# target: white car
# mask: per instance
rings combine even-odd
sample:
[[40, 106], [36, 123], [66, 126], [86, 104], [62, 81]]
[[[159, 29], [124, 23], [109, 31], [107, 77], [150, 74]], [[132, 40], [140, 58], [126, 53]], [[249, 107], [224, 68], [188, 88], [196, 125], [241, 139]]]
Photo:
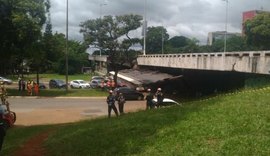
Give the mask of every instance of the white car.
[[[165, 98], [164, 98], [161, 106], [165, 106], [176, 105], [181, 105], [181, 104], [171, 99]], [[155, 99], [153, 99], [154, 104], [156, 105], [157, 101], [156, 97]]]
[[90, 88], [90, 84], [86, 82], [83, 80], [72, 80], [74, 81], [70, 81], [70, 87], [73, 88]]
[[13, 83], [13, 81], [11, 80], [0, 76], [0, 82], [3, 82], [5, 84], [9, 84], [9, 85]]

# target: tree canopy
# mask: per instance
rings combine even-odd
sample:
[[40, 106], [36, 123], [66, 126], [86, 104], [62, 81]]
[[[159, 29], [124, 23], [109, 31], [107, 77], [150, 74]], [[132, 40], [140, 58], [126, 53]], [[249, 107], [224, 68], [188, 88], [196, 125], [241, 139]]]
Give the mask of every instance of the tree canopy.
[[46, 12], [49, 6], [48, 4], [48, 0], [38, 0], [34, 1], [30, 0], [0, 0], [0, 6], [1, 10], [0, 13], [0, 51], [1, 49], [0, 58], [2, 64], [0, 69], [0, 73], [5, 74], [10, 73], [10, 71], [16, 69], [20, 69], [20, 65], [22, 65], [24, 59], [32, 56], [30, 52], [33, 47], [33, 44], [39, 40], [40, 40], [42, 28], [46, 20]]
[[92, 19], [86, 21], [80, 24], [81, 28], [80, 32], [83, 33], [84, 39], [86, 45], [97, 45], [101, 50], [105, 50], [108, 54], [108, 58], [109, 68], [115, 72], [115, 80], [120, 66], [130, 60], [130, 51], [133, 51], [129, 48], [133, 45], [140, 42], [140, 38], [131, 37], [130, 32], [135, 30], [139, 28], [142, 24], [142, 16], [138, 15], [128, 14], [130, 15], [110, 16], [105, 16], [104, 18]]
[[247, 43], [255, 46], [262, 50], [269, 50], [270, 48], [270, 13], [260, 13], [251, 20], [247, 20], [244, 25], [245, 27], [245, 32], [247, 40]]
[[169, 35], [164, 27], [160, 26], [156, 27], [149, 27], [147, 28], [146, 43], [146, 51], [148, 54], [161, 53], [162, 51], [162, 44], [163, 44], [168, 41], [169, 37]]

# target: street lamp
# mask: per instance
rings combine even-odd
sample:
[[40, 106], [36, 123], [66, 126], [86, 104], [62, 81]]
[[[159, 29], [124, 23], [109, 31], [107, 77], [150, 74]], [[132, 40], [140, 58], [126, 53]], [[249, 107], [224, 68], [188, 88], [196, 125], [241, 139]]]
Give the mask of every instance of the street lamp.
[[146, 31], [147, 27], [146, 16], [146, 4], [147, 4], [146, 0], [145, 0], [144, 7], [144, 20], [143, 27], [144, 41], [143, 55], [146, 55]]
[[68, 0], [66, 0], [66, 51], [65, 55], [66, 67], [66, 91], [68, 91]]
[[102, 19], [102, 6], [108, 5], [105, 3], [100, 3], [100, 19]]
[[224, 46], [224, 52], [226, 52], [227, 44], [227, 28], [228, 14], [228, 2], [230, 1], [226, 0], [222, 0], [226, 2], [226, 13], [225, 26], [225, 33]]

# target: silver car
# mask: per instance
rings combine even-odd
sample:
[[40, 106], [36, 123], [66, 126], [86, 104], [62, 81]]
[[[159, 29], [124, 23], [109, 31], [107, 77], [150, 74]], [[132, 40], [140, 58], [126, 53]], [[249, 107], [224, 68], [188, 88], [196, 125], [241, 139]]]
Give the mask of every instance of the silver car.
[[5, 84], [9, 84], [9, 85], [13, 83], [14, 82], [10, 79], [5, 78], [0, 76], [0, 82], [3, 82]]
[[70, 82], [70, 87], [73, 88], [90, 88], [90, 84], [85, 82], [84, 80], [74, 80]]

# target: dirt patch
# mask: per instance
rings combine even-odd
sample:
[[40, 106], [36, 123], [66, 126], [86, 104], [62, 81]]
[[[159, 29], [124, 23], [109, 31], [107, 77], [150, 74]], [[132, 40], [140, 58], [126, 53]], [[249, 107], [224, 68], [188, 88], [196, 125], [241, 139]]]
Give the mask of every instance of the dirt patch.
[[54, 130], [52, 129], [50, 129], [43, 132], [42, 132], [28, 140], [25, 144], [16, 151], [14, 152], [13, 156], [44, 156], [46, 155], [46, 151], [44, 147], [43, 146], [43, 142], [48, 138], [49, 134], [53, 132]]
[[[54, 124], [74, 122], [85, 119], [94, 118], [98, 116], [107, 116], [107, 113], [103, 113], [98, 109], [70, 109], [66, 108], [68, 109], [59, 109], [55, 110], [49, 109], [40, 109], [34, 110], [30, 112], [21, 113], [17, 113], [18, 119], [16, 123], [14, 124], [21, 125], [35, 125], [50, 124]], [[51, 133], [56, 129], [50, 129], [43, 132], [42, 132], [26, 141], [19, 149], [14, 152], [12, 156], [45, 156], [46, 154], [46, 150], [43, 146], [43, 144]], [[141, 101], [141, 102], [134, 101], [130, 101], [125, 104], [125, 112], [134, 112], [136, 111], [145, 109], [145, 103]]]

